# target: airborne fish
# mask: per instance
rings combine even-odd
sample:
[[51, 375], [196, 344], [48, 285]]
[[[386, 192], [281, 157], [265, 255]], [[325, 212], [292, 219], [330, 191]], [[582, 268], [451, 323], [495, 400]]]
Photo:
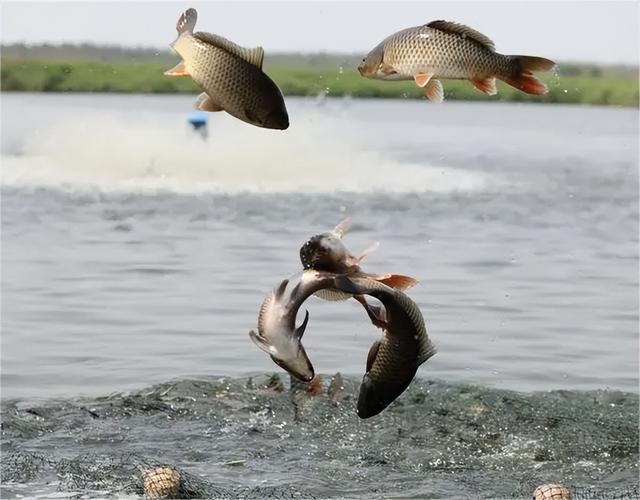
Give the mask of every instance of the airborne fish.
[[375, 325], [383, 329], [383, 338], [372, 345], [368, 354], [365, 374], [361, 383], [357, 405], [357, 415], [364, 419], [377, 415], [405, 391], [417, 372], [418, 367], [436, 353], [436, 349], [428, 337], [422, 314], [414, 301], [401, 291], [393, 289], [378, 281], [364, 277], [337, 276], [333, 285], [344, 292], [361, 295], [365, 294], [375, 297], [382, 303], [382, 307], [369, 306], [368, 313]]
[[[311, 269], [339, 274], [346, 274], [350, 276], [364, 276], [372, 278], [398, 289], [407, 289], [416, 284], [416, 280], [407, 276], [395, 274], [376, 274], [366, 273], [361, 270], [360, 264], [365, 257], [377, 248], [377, 243], [372, 245], [357, 257], [351, 254], [342, 241], [343, 236], [351, 225], [351, 218], [346, 218], [331, 231], [312, 236], [300, 249], [300, 259], [304, 269]], [[353, 295], [344, 293], [334, 288], [325, 288], [316, 292], [316, 296], [326, 300], [338, 301], [349, 299]], [[356, 300], [362, 302], [361, 297], [355, 296]]]
[[163, 74], [171, 76], [190, 76], [203, 91], [196, 100], [196, 108], [205, 111], [224, 111], [241, 120], [259, 127], [284, 130], [290, 125], [282, 93], [275, 83], [262, 71], [264, 52], [262, 47], [252, 48], [244, 48], [220, 36], [203, 32], [193, 32], [197, 18], [197, 11], [190, 7], [179, 19], [177, 25], [178, 37], [171, 45], [172, 49], [182, 57], [182, 62]]
[[547, 94], [547, 86], [532, 75], [532, 71], [544, 71], [552, 69], [555, 65], [553, 61], [541, 57], [514, 55], [505, 55], [497, 53], [493, 42], [486, 36], [473, 29], [458, 23], [439, 20], [425, 25], [402, 30], [388, 37], [373, 49], [363, 60], [358, 69], [362, 76], [373, 79], [394, 80], [414, 80], [419, 87], [423, 88], [426, 96], [430, 101], [441, 102], [445, 97], [440, 79], [467, 79], [479, 90], [489, 95], [496, 95], [496, 78], [526, 93], [540, 95]]
[[314, 369], [300, 340], [305, 331], [309, 317], [308, 310], [301, 325], [296, 328], [295, 322], [298, 310], [304, 301], [316, 291], [333, 285], [336, 274], [307, 270], [285, 280], [271, 293], [264, 300], [260, 308], [258, 319], [258, 333], [252, 330], [248, 333], [252, 340], [258, 347], [271, 356], [274, 362], [302, 381], [309, 382], [314, 378]]

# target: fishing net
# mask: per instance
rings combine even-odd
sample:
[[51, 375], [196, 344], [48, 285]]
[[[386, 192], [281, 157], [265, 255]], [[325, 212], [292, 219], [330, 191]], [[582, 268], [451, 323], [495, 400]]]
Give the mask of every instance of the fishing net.
[[333, 377], [308, 385], [267, 375], [248, 379], [184, 380], [163, 384], [130, 394], [116, 394], [94, 399], [51, 401], [36, 405], [21, 401], [2, 402], [2, 498], [24, 495], [46, 498], [56, 491], [67, 495], [199, 498], [380, 498], [389, 496], [447, 498], [531, 498], [535, 488], [545, 484], [565, 485], [574, 499], [638, 498], [638, 395], [610, 391], [561, 391], [527, 394], [466, 385], [418, 380], [386, 411], [370, 420], [360, 420], [354, 412], [359, 379]]

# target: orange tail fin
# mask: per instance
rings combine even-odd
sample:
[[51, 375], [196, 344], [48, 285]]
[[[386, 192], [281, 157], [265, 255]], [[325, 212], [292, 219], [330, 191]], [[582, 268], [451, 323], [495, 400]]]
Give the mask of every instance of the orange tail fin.
[[405, 290], [413, 286], [419, 282], [413, 278], [407, 276], [396, 274], [390, 274], [388, 275], [380, 276], [376, 278], [376, 280], [383, 283], [392, 288], [401, 290]]
[[527, 56], [507, 56], [512, 60], [513, 66], [513, 71], [508, 75], [496, 75], [506, 83], [526, 93], [536, 95], [542, 95], [547, 94], [548, 90], [545, 84], [532, 75], [532, 71], [547, 71], [552, 69], [556, 65], [553, 61], [541, 57]]

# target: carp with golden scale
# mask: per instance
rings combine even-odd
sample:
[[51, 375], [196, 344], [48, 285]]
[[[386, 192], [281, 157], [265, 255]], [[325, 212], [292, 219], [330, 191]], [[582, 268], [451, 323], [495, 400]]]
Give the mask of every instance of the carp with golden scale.
[[195, 107], [200, 110], [214, 112], [223, 110], [241, 120], [259, 127], [283, 130], [288, 128], [289, 120], [283, 96], [279, 88], [262, 70], [264, 54], [262, 47], [252, 48], [244, 48], [220, 36], [203, 32], [193, 32], [198, 17], [195, 9], [189, 8], [180, 18], [177, 24], [178, 38], [171, 44], [171, 48], [182, 57], [182, 61], [164, 74], [171, 76], [190, 76], [203, 91], [196, 100]]
[[424, 89], [425, 96], [431, 101], [442, 102], [444, 98], [444, 92], [440, 79], [467, 79], [479, 90], [489, 95], [497, 94], [496, 78], [528, 94], [543, 95], [547, 93], [547, 86], [532, 75], [532, 71], [549, 71], [556, 65], [553, 61], [540, 57], [516, 55], [505, 55], [497, 53], [493, 41], [486, 36], [473, 29], [458, 23], [439, 20], [425, 25], [402, 30], [388, 37], [373, 49], [363, 60], [358, 69], [362, 76], [373, 79], [394, 80], [414, 80], [417, 85]]

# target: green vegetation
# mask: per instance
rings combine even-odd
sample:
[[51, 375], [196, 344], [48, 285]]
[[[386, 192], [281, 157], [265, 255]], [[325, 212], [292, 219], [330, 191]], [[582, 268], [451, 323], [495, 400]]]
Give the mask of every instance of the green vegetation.
[[[200, 91], [190, 78], [165, 77], [162, 72], [170, 67], [178, 58], [156, 53], [154, 60], [139, 60], [112, 58], [103, 62], [70, 58], [63, 60], [35, 59], [28, 57], [7, 56], [4, 50], [1, 65], [1, 86], [3, 91], [158, 93], [196, 93]], [[443, 81], [447, 99], [553, 102], [629, 106], [638, 106], [639, 95], [637, 69], [608, 69], [595, 66], [560, 65], [558, 76], [539, 74], [547, 83], [550, 89], [549, 95], [543, 97], [527, 95], [499, 82], [498, 96], [490, 97], [477, 91], [467, 81]], [[383, 82], [362, 78], [355, 69], [355, 56], [311, 56], [305, 65], [301, 55], [275, 55], [266, 61], [265, 70], [280, 87], [285, 95], [312, 96], [324, 93], [330, 96], [342, 96], [394, 98], [423, 98], [422, 91], [411, 82]]]

